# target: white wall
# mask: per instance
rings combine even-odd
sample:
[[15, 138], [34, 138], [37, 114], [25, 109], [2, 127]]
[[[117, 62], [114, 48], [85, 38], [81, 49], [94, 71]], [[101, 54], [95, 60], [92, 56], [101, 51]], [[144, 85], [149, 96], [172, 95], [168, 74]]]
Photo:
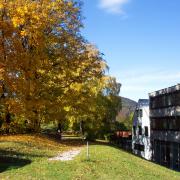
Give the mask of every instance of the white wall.
[[[151, 160], [151, 154], [152, 156], [151, 150], [150, 133], [150, 127], [149, 110], [149, 104], [143, 104], [142, 105], [141, 100], [139, 100], [138, 105], [135, 112], [133, 120], [133, 126], [137, 127], [136, 128], [136, 134], [135, 136], [134, 132], [132, 128], [132, 145], [133, 153], [142, 157], [148, 160]], [[137, 144], [144, 145], [144, 151], [139, 151], [134, 149], [134, 145], [135, 143]], [[138, 116], [137, 111], [138, 110], [142, 110], [142, 117]], [[142, 128], [142, 135], [139, 135], [139, 126], [143, 127]], [[148, 127], [148, 136], [145, 135], [145, 127]]]

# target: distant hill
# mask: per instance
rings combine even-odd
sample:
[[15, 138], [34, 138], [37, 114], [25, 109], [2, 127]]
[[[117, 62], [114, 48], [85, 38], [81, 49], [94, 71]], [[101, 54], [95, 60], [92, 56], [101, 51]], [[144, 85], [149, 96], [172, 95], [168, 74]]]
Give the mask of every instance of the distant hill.
[[137, 102], [128, 98], [122, 97], [121, 98], [122, 104], [122, 108], [127, 108], [131, 110], [135, 110], [136, 106], [137, 106]]
[[118, 114], [117, 119], [118, 121], [122, 121], [130, 116], [131, 113], [134, 112], [135, 109], [137, 105], [137, 102], [127, 98], [123, 97], [121, 97], [122, 104], [122, 108], [120, 112]]

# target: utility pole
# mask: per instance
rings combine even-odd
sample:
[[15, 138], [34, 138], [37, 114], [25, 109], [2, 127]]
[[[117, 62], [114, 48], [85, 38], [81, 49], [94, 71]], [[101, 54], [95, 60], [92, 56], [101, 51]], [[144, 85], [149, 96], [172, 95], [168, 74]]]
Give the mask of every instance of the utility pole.
[[87, 140], [87, 160], [89, 160], [89, 142]]

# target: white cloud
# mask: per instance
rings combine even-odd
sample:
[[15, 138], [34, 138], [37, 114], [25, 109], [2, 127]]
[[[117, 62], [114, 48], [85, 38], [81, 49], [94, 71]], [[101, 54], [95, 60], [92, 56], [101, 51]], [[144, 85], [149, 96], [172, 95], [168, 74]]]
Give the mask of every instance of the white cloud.
[[145, 69], [134, 70], [127, 72], [118, 72], [113, 75], [116, 76], [118, 81], [122, 83], [121, 95], [132, 99], [137, 100], [140, 98], [148, 98], [148, 94], [157, 90], [172, 86], [177, 84], [180, 83], [180, 72], [178, 71], [174, 71], [152, 68], [154, 69], [149, 69], [143, 68]]
[[124, 15], [125, 13], [123, 10], [123, 6], [129, 2], [129, 0], [98, 0], [100, 1], [99, 6], [100, 8], [104, 9], [108, 12], [112, 13], [116, 13]]

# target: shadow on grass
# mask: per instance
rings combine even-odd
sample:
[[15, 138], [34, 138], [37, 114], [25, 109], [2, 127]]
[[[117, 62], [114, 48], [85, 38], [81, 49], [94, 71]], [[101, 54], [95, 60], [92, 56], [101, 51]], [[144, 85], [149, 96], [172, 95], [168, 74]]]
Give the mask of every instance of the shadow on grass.
[[[87, 140], [85, 140], [81, 137], [79, 137], [75, 135], [74, 136], [72, 135], [62, 135], [62, 138], [57, 134], [52, 133], [48, 134], [45, 133], [42, 135], [50, 140], [52, 140], [61, 144], [68, 146], [78, 147], [83, 146], [87, 144]], [[131, 151], [128, 151], [118, 146], [119, 145], [112, 144], [108, 142], [97, 140], [99, 141], [94, 140], [96, 141], [88, 141], [90, 145], [104, 145], [113, 147], [119, 150], [125, 151], [126, 152], [132, 154]]]
[[97, 163], [99, 161], [96, 160], [88, 159], [85, 159], [81, 160], [81, 162], [88, 163]]
[[63, 135], [61, 139], [60, 136], [57, 134], [43, 134], [43, 136], [44, 136], [50, 140], [52, 140], [59, 143], [63, 145], [69, 146], [78, 147], [85, 145], [86, 142], [80, 137], [74, 136], [69, 136]]
[[18, 157], [14, 157], [2, 155], [0, 155], [0, 173], [1, 173], [8, 170], [20, 168], [31, 163], [31, 160], [27, 159], [23, 159]]
[[[14, 151], [15, 150], [6, 150], [0, 149], [0, 158], [5, 156], [6, 157], [11, 157], [15, 158], [13, 157], [18, 157], [22, 158], [27, 157], [31, 159], [32, 158], [41, 158], [45, 157], [50, 158], [51, 156], [46, 155], [48, 154], [39, 154], [28, 152], [27, 153]], [[1, 164], [1, 160], [0, 162]]]

